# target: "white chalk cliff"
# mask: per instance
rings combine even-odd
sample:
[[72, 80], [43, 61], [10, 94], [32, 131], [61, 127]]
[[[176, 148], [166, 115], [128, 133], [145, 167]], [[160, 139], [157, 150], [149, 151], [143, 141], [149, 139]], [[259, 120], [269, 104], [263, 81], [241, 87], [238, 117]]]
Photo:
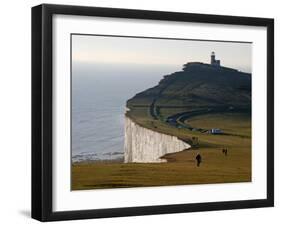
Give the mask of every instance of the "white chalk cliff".
[[129, 117], [125, 117], [125, 134], [124, 155], [124, 159], [125, 163], [135, 162], [142, 163], [155, 163], [166, 162], [166, 160], [159, 158], [166, 154], [178, 152], [192, 147], [187, 143], [179, 139], [175, 136], [168, 135], [151, 130], [143, 127], [132, 121]]

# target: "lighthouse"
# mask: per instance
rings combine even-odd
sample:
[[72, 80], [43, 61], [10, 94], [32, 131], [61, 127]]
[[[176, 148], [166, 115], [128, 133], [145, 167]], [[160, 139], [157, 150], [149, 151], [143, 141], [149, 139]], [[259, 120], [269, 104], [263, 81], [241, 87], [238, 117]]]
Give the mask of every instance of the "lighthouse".
[[220, 64], [220, 60], [216, 60], [215, 56], [215, 52], [212, 52], [211, 55], [211, 63], [210, 64], [214, 66], [218, 66], [219, 68]]

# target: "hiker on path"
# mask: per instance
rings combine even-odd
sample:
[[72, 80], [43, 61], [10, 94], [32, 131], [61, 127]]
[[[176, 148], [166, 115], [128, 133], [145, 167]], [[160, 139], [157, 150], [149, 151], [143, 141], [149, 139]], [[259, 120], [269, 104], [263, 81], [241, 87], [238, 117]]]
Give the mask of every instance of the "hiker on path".
[[196, 159], [197, 163], [197, 167], [199, 167], [201, 162], [202, 162], [202, 158], [200, 154], [197, 154]]

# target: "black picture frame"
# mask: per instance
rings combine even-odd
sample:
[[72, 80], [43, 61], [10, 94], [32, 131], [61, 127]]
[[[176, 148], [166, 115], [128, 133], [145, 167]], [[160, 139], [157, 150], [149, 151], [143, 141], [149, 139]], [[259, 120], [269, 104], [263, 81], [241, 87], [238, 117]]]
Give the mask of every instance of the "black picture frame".
[[[230, 16], [197, 14], [170, 12], [152, 11], [124, 9], [58, 5], [43, 4], [32, 8], [32, 218], [43, 221], [71, 220], [75, 219], [98, 218], [130, 216], [202, 211], [221, 210], [266, 207], [274, 206], [274, 19]], [[238, 25], [259, 26], [267, 28], [267, 173], [267, 199], [232, 201], [186, 204], [172, 204], [168, 205], [102, 209], [65, 211], [61, 212], [53, 212], [52, 207], [52, 121], [53, 99], [52, 91], [52, 17], [56, 14], [107, 17], [118, 18], [157, 20], [220, 24], [229, 25]]]

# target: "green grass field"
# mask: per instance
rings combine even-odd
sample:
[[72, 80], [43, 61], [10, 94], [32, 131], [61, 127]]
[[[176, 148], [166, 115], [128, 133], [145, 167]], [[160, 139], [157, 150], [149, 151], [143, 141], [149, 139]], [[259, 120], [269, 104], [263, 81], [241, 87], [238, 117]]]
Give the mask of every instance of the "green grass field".
[[[168, 163], [136, 163], [100, 162], [77, 163], [72, 165], [72, 190], [103, 188], [156, 186], [198, 184], [213, 183], [244, 182], [251, 182], [251, 115], [239, 113], [209, 114], [193, 117], [187, 120], [187, 123], [193, 126], [207, 129], [214, 128], [219, 128], [223, 130], [224, 134], [220, 135], [213, 135], [199, 132], [195, 132], [185, 129], [172, 127], [160, 120], [153, 120], [147, 116], [147, 109], [143, 108], [138, 110], [140, 112], [134, 112], [135, 120], [139, 123], [148, 128], [161, 132], [175, 135], [186, 140], [194, 136], [199, 138], [199, 148], [194, 148], [180, 152], [166, 155], [162, 157], [167, 159]], [[202, 164], [197, 168], [195, 158], [198, 152], [202, 157]], [[226, 157], [222, 152], [222, 148], [228, 148], [228, 154]], [[167, 109], [167, 114], [171, 114], [171, 110]], [[165, 116], [165, 111], [161, 111], [164, 118]]]

